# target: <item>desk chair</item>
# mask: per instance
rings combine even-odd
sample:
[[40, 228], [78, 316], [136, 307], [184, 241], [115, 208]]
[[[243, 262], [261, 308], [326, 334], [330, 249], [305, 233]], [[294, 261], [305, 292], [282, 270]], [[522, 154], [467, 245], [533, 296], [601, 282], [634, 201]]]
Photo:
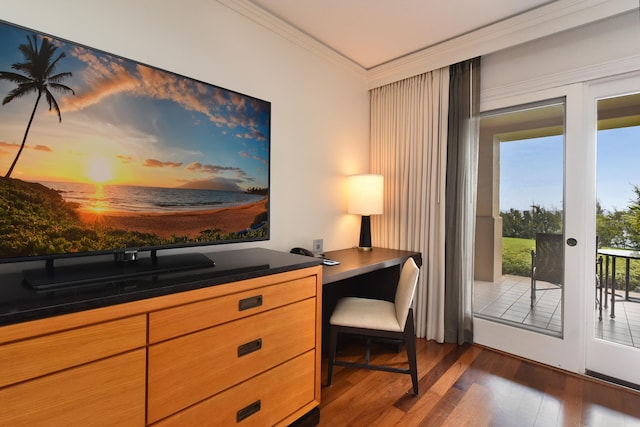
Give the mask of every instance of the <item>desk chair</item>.
[[[532, 263], [531, 264], [531, 307], [534, 307], [536, 296], [536, 292], [550, 290], [561, 290], [563, 286], [563, 276], [564, 270], [563, 257], [564, 251], [563, 234], [537, 233], [535, 238], [536, 250], [531, 252]], [[550, 283], [556, 286], [537, 287], [538, 280]]]
[[[341, 298], [337, 303], [330, 319], [330, 342], [327, 387], [332, 384], [333, 365], [353, 367], [407, 374], [411, 375], [414, 393], [418, 395], [418, 387], [416, 353], [413, 313], [411, 306], [417, 284], [419, 269], [413, 259], [409, 258], [403, 265], [395, 296], [394, 302], [354, 297]], [[409, 364], [409, 369], [404, 369], [370, 364], [370, 341], [371, 337], [386, 339], [404, 343], [407, 353]], [[337, 338], [339, 333], [363, 336], [367, 337], [366, 363], [355, 363], [335, 360], [337, 348]]]

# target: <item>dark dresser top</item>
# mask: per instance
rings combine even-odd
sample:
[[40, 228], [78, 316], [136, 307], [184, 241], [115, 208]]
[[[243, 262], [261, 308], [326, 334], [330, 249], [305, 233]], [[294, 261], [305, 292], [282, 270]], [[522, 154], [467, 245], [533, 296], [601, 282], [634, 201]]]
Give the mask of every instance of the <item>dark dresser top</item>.
[[[213, 261], [215, 266], [168, 273], [149, 273], [136, 277], [108, 280], [51, 290], [35, 290], [25, 282], [23, 272], [0, 274], [0, 326], [133, 301], [269, 275], [319, 265], [321, 260], [314, 258], [261, 248], [243, 249], [202, 253]], [[91, 260], [80, 258], [75, 260], [71, 268], [84, 269], [93, 269]], [[164, 254], [160, 250], [157, 258], [174, 256]], [[42, 270], [45, 263], [41, 260]]]

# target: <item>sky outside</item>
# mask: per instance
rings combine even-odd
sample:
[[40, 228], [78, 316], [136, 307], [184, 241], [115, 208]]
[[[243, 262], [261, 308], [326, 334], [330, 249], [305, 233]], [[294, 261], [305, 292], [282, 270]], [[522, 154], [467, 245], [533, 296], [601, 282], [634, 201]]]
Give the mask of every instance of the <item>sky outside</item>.
[[[563, 156], [563, 147], [562, 138], [557, 136], [502, 143], [500, 149], [501, 160], [500, 165], [500, 210], [512, 209], [527, 210], [533, 204], [541, 205], [548, 209], [562, 208]], [[615, 209], [625, 210], [631, 200], [635, 199], [633, 185], [640, 185], [640, 167], [638, 163], [640, 156], [640, 126], [627, 128], [613, 129], [598, 132], [597, 149], [597, 197], [603, 209], [611, 211]]]
[[[78, 46], [57, 41], [55, 59], [61, 51], [67, 55], [57, 63], [56, 73], [72, 72], [73, 76], [60, 82], [75, 90], [75, 96], [53, 92], [61, 110], [62, 122], [58, 123], [57, 114], [49, 111], [45, 98], [41, 99], [23, 151], [11, 177], [29, 180], [75, 181], [166, 187], [206, 188], [238, 191], [250, 187], [267, 188], [268, 182], [270, 107], [269, 103]], [[3, 177], [16, 155], [36, 99], [36, 92], [0, 106], [0, 173]], [[25, 59], [17, 47], [25, 42], [31, 33], [0, 22], [0, 71], [14, 71], [10, 66]], [[4, 98], [17, 85], [0, 79], [0, 99]]]

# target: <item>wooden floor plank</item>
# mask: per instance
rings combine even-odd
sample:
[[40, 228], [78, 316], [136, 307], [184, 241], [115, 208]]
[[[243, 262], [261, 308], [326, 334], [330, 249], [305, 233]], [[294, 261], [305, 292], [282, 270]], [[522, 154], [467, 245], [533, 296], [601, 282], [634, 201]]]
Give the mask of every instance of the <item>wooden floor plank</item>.
[[[443, 344], [417, 339], [417, 346], [420, 392], [417, 397], [412, 393], [410, 376], [351, 368], [336, 367], [332, 387], [322, 387], [320, 426], [486, 426], [640, 426], [640, 393], [540, 365], [479, 346]], [[371, 362], [404, 366], [407, 354], [387, 345], [373, 345]], [[352, 342], [342, 346], [338, 355], [345, 360], [364, 360], [362, 343]], [[323, 360], [323, 383], [326, 382], [326, 360]]]
[[585, 381], [576, 377], [568, 376], [566, 379], [563, 393], [560, 397], [562, 401], [563, 408], [561, 421], [563, 426], [572, 427], [576, 427], [582, 425], [583, 401], [583, 394]]
[[[486, 402], [492, 400], [492, 391], [481, 385], [477, 384], [473, 384], [469, 389], [460, 402], [447, 417], [442, 425], [443, 427], [472, 426], [476, 426], [480, 427], [489, 426], [493, 424], [492, 415], [487, 409]], [[424, 420], [427, 422], [430, 420]]]
[[420, 424], [436, 427], [443, 425], [452, 412], [453, 412], [462, 404], [460, 403], [468, 394], [467, 392], [455, 387], [451, 387], [444, 396], [443, 395], [433, 408], [433, 409], [420, 420]]

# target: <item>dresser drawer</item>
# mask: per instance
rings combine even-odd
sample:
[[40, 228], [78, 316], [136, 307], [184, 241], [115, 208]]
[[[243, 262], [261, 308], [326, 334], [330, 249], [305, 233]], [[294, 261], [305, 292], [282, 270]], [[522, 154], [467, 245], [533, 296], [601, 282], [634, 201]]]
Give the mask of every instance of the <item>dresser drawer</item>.
[[[0, 389], [0, 426], [143, 426], [145, 421], [145, 349], [139, 349], [134, 351], [84, 365]], [[47, 358], [46, 354], [40, 354], [43, 359]]]
[[312, 298], [232, 322], [150, 346], [148, 362], [148, 423], [155, 422], [185, 408], [314, 348], [316, 343], [316, 298]]
[[315, 398], [314, 394], [315, 382], [315, 350], [308, 352], [232, 388], [172, 416], [156, 424], [157, 427], [205, 426], [209, 425], [232, 426], [238, 424], [245, 426], [270, 426], [278, 423], [299, 409], [313, 402]]
[[146, 343], [147, 324], [145, 315], [135, 316], [51, 334], [7, 344], [0, 346], [0, 387], [58, 371], [137, 348], [144, 347]]
[[316, 275], [260, 288], [201, 301], [150, 313], [149, 320], [149, 342], [154, 343], [224, 323], [315, 296], [316, 290]]

